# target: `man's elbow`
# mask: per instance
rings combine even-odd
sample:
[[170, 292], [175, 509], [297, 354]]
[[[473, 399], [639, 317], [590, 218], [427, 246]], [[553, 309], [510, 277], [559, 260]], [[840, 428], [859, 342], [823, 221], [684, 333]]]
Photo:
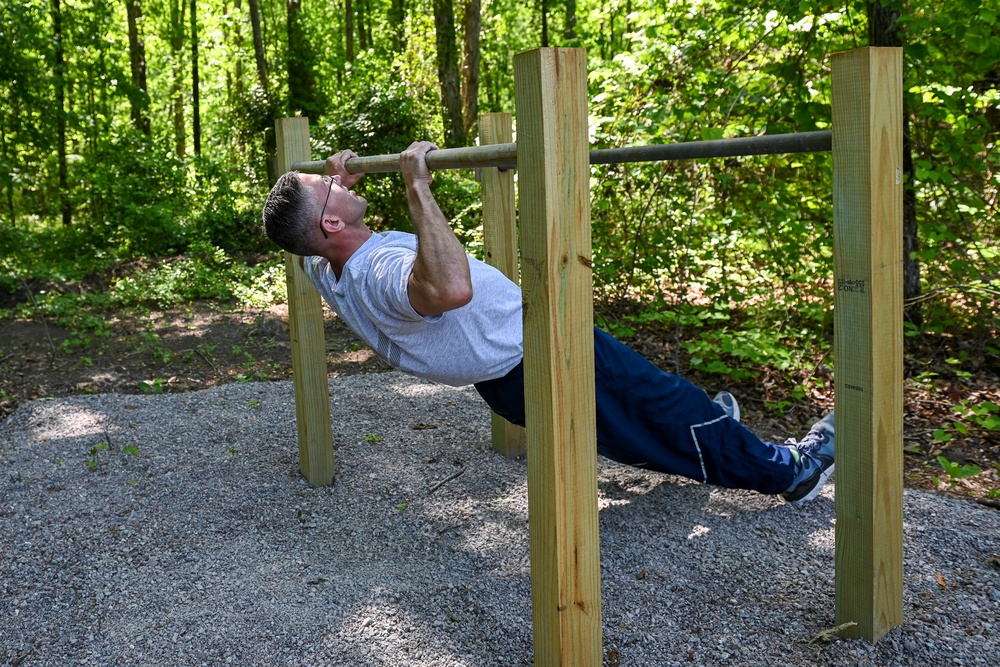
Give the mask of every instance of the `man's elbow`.
[[473, 289], [471, 284], [463, 284], [454, 286], [448, 290], [446, 294], [442, 294], [440, 304], [442, 307], [442, 311], [453, 310], [466, 306], [472, 301], [473, 295]]
[[410, 283], [409, 292], [409, 300], [415, 311], [421, 316], [430, 317], [466, 306], [473, 300], [473, 290], [471, 284], [458, 284], [446, 286], [428, 286], [415, 281]]

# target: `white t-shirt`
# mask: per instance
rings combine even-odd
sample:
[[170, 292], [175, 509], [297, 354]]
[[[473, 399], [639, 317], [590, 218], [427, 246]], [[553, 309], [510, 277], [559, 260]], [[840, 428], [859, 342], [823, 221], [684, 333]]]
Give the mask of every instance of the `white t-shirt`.
[[305, 272], [327, 302], [349, 327], [391, 366], [423, 378], [454, 386], [461, 386], [504, 376], [521, 361], [523, 354], [521, 293], [519, 287], [494, 268], [469, 256], [473, 293], [472, 301], [466, 306], [431, 317], [423, 317], [414, 310], [408, 298], [408, 283], [417, 251], [417, 236], [402, 231], [373, 234], [348, 260], [338, 281], [327, 259], [316, 256], [304, 257]]

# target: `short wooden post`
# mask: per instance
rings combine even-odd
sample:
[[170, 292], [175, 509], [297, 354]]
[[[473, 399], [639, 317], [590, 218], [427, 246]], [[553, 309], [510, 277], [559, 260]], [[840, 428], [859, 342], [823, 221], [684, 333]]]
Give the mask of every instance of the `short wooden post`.
[[836, 618], [838, 624], [858, 623], [842, 632], [847, 637], [863, 637], [874, 643], [902, 621], [903, 488], [902, 239], [902, 49], [868, 47], [832, 56], [832, 67], [835, 299], [836, 425]]
[[600, 579], [596, 471], [593, 316], [590, 220], [586, 51], [579, 49], [541, 48], [514, 56], [518, 137], [517, 148], [521, 220], [528, 453], [528, 493], [535, 665], [601, 666], [602, 662]]
[[[496, 168], [483, 168], [480, 177], [482, 192], [484, 248], [486, 262], [499, 270], [515, 283], [519, 282], [514, 176], [513, 170], [502, 171]], [[492, 412], [492, 441], [494, 449], [512, 459], [526, 454], [525, 430]], [[511, 143], [513, 139], [511, 113], [489, 113], [479, 115], [480, 145]]]
[[[293, 375], [300, 458], [300, 469], [309, 482], [316, 485], [331, 485], [334, 479], [333, 443], [321, 297], [299, 265], [299, 258], [286, 252], [285, 261], [290, 331], [292, 347]], [[279, 173], [286, 173], [294, 163], [309, 160], [311, 156], [308, 119], [303, 117], [276, 119], [277, 156]]]

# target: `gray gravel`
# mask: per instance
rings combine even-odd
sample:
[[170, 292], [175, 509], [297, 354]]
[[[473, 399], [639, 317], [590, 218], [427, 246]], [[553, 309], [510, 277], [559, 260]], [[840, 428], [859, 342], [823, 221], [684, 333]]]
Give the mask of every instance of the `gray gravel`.
[[[40, 401], [21, 407], [0, 429], [0, 665], [528, 665], [532, 659], [525, 461], [509, 461], [489, 451], [488, 412], [475, 394], [389, 373], [333, 379], [330, 385], [339, 479], [331, 488], [312, 487], [299, 476], [291, 383], [231, 384], [193, 393], [143, 396], [109, 394]], [[833, 489], [801, 511], [759, 494], [719, 489], [601, 461], [599, 478], [605, 662], [610, 665], [997, 665], [1000, 649], [1000, 513], [972, 504], [908, 490], [905, 496], [905, 622], [874, 647], [863, 641], [808, 642], [834, 623]], [[464, 470], [432, 493], [433, 485]]]

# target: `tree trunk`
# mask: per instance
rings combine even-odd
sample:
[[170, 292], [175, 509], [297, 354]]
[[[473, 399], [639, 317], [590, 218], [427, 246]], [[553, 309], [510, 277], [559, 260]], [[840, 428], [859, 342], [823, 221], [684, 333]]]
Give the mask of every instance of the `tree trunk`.
[[374, 43], [372, 27], [373, 22], [372, 17], [373, 14], [372, 9], [371, 0], [360, 0], [364, 3], [367, 19], [365, 22], [365, 29], [367, 41], [370, 48], [374, 48]]
[[[243, 66], [242, 59], [237, 57], [235, 63], [235, 81], [236, 97], [241, 98], [243, 94]], [[234, 31], [234, 42], [237, 53], [241, 51], [242, 41], [242, 36], [240, 32], [240, 21], [233, 21]], [[238, 17], [242, 8], [241, 4], [241, 0], [234, 0], [234, 11]]]
[[199, 89], [200, 83], [198, 65], [198, 44], [197, 21], [196, 0], [190, 0], [191, 39], [192, 49], [192, 126], [194, 150], [196, 156], [201, 156], [200, 94]]
[[[14, 205], [14, 197], [13, 188], [14, 180], [8, 172], [5, 176], [5, 192], [11, 228], [16, 225], [16, 213]], [[8, 147], [5, 127], [3, 121], [6, 120], [5, 116], [0, 116], [0, 148], [2, 152], [4, 162], [11, 165], [11, 162], [8, 151]]]
[[[917, 255], [919, 248], [918, 232], [916, 216], [916, 197], [914, 187], [914, 170], [910, 132], [909, 116], [904, 97], [902, 125], [903, 137], [903, 166], [904, 180], [903, 213], [903, 277], [904, 301], [912, 300], [921, 295], [920, 264]], [[898, 24], [899, 12], [884, 6], [879, 2], [867, 4], [869, 45], [899, 47], [903, 45], [901, 30]], [[912, 302], [903, 310], [907, 319], [917, 325], [922, 324], [922, 310], [919, 302]]]
[[458, 61], [458, 51], [456, 40], [453, 0], [433, 0], [435, 24], [438, 76], [440, 85], [443, 110], [444, 132], [444, 143], [446, 147], [457, 147], [465, 145], [465, 139], [462, 104], [459, 82]]
[[356, 4], [357, 26], [357, 32], [360, 51], [364, 51], [374, 47], [371, 24], [372, 24], [371, 9], [370, 0], [357, 0]]
[[183, 61], [184, 21], [185, 4], [184, 0], [171, 0], [171, 47], [173, 82], [172, 89], [173, 122], [175, 139], [175, 152], [178, 157], [184, 157], [186, 153], [186, 132], [184, 116], [185, 104], [183, 90], [184, 69], [182, 65]]
[[[134, 126], [148, 137], [151, 133], [150, 122], [145, 112], [145, 100], [147, 91], [146, 78], [146, 66], [144, 44], [138, 32], [138, 20], [142, 15], [139, 0], [126, 0], [129, 40], [129, 46], [132, 82], [138, 92], [131, 96], [131, 115]], [[53, 0], [54, 4], [58, 5], [58, 0]]]
[[548, 28], [548, 5], [547, 0], [539, 0], [541, 19], [541, 47], [549, 47]]
[[565, 5], [565, 13], [564, 32], [563, 37], [565, 41], [575, 40], [577, 37], [576, 29], [577, 21], [576, 11], [577, 7], [577, 0], [566, 0]]
[[405, 36], [405, 17], [406, 13], [405, 0], [391, 0], [391, 5], [388, 11], [388, 18], [391, 29], [391, 44], [393, 52], [400, 53], [405, 50], [406, 45]]
[[463, 65], [463, 96], [464, 130], [466, 137], [472, 136], [474, 126], [478, 117], [478, 103], [480, 68], [481, 0], [466, 0], [463, 21], [464, 44]]
[[58, 169], [59, 193], [60, 208], [62, 215], [62, 223], [67, 226], [72, 224], [72, 212], [68, 196], [68, 185], [66, 135], [65, 90], [65, 69], [63, 49], [60, 0], [52, 0], [52, 13], [54, 44], [54, 78], [56, 101]]
[[345, 25], [344, 29], [345, 43], [345, 61], [348, 63], [353, 63], [354, 57], [354, 12], [352, 0], [345, 0]]
[[293, 116], [297, 113], [314, 118], [318, 117], [320, 111], [317, 107], [315, 78], [312, 71], [310, 47], [302, 27], [301, 0], [287, 0], [287, 31], [288, 39], [286, 64], [288, 75], [289, 99], [289, 111]]
[[[227, 0], [223, 0], [222, 5], [223, 20], [222, 25], [222, 47], [224, 52], [227, 51], [230, 43], [229, 30], [229, 26], [232, 18]], [[229, 111], [233, 108], [233, 71], [228, 67], [224, 67], [226, 74], [226, 84], [225, 107], [227, 115]], [[231, 134], [227, 133], [227, 151], [230, 164], [235, 164], [235, 157], [231, 138]]]
[[367, 50], [369, 46], [367, 38], [366, 25], [365, 3], [364, 0], [358, 0], [355, 6], [356, 14], [356, 18], [359, 48], [362, 52]]
[[263, 44], [259, 6], [258, 0], [248, 0], [253, 34], [254, 49], [258, 76], [258, 83], [265, 95], [268, 93], [266, 56]]

